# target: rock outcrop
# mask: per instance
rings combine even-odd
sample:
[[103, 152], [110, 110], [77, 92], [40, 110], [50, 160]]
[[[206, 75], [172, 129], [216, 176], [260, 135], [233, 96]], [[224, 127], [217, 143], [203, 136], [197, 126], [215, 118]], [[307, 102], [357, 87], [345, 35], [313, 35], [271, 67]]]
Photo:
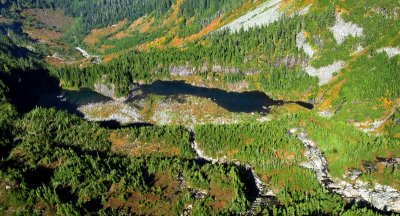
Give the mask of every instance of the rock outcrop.
[[378, 53], [382, 53], [385, 52], [388, 56], [390, 58], [396, 57], [395, 56], [400, 54], [400, 46], [397, 47], [385, 47], [377, 50]]
[[351, 201], [362, 202], [366, 202], [383, 211], [394, 212], [400, 213], [400, 192], [389, 186], [375, 184], [371, 189], [368, 184], [359, 180], [352, 184], [342, 180], [331, 177], [329, 173], [326, 159], [320, 151], [314, 141], [313, 141], [307, 137], [306, 133], [297, 128], [293, 128], [289, 132], [298, 138], [303, 143], [306, 148], [305, 156], [308, 158], [308, 161], [302, 165], [314, 171], [320, 184], [329, 190], [342, 196], [342, 197]]
[[94, 59], [93, 63], [98, 64], [102, 63], [101, 62], [101, 60], [100, 56], [96, 55], [92, 55], [88, 53], [88, 52], [83, 49], [79, 47], [74, 48], [79, 51], [86, 59], [94, 58]]
[[320, 78], [319, 79], [319, 86], [321, 86], [328, 83], [333, 77], [333, 74], [340, 71], [340, 70], [344, 67], [345, 63], [344, 61], [337, 61], [333, 63], [333, 64], [323, 67], [317, 69], [312, 66], [307, 66], [305, 69], [306, 73], [311, 76]]
[[351, 22], [345, 22], [342, 17], [341, 14], [337, 14], [336, 17], [336, 21], [334, 26], [330, 28], [331, 32], [333, 33], [334, 37], [338, 44], [342, 44], [344, 41], [348, 36], [359, 37], [363, 36], [363, 28], [362, 28]]
[[97, 83], [93, 86], [95, 87], [95, 91], [105, 96], [113, 98], [115, 97], [115, 86], [116, 85], [112, 84]]
[[[135, 122], [140, 122], [140, 114], [138, 110], [129, 106], [129, 105], [123, 102], [113, 101], [110, 102], [89, 104], [87, 105], [81, 106], [77, 109], [85, 115], [84, 118], [89, 121], [116, 121], [122, 124], [125, 124]], [[111, 111], [107, 110], [110, 109]]]
[[186, 66], [176, 66], [170, 67], [170, 74], [173, 76], [179, 76], [184, 77], [189, 76], [194, 74], [195, 70], [188, 65], [184, 65]]
[[212, 68], [212, 72], [216, 73], [231, 74], [236, 74], [240, 73], [240, 72], [239, 68], [235, 67], [224, 67], [220, 65], [214, 65]]
[[242, 16], [230, 23], [222, 27], [221, 30], [229, 30], [232, 32], [237, 32], [242, 28], [246, 31], [251, 28], [258, 26], [267, 25], [273, 22], [278, 20], [283, 14], [279, 9], [279, 4], [282, 0], [271, 0], [273, 1], [266, 2], [262, 4], [254, 10]]
[[302, 31], [303, 32], [298, 33], [296, 37], [296, 44], [297, 48], [302, 49], [311, 59], [315, 53], [315, 51], [311, 46], [310, 44], [306, 42], [306, 32]]
[[196, 74], [197, 73], [210, 71], [214, 73], [231, 74], [237, 74], [242, 73], [246, 75], [254, 75], [260, 73], [255, 69], [249, 69], [251, 70], [241, 72], [239, 68], [235, 67], [227, 67], [220, 65], [213, 65], [211, 68], [210, 66], [206, 61], [202, 66], [198, 68], [190, 66], [189, 64], [184, 65], [180, 66], [174, 66], [170, 67], [169, 71], [172, 76], [178, 76], [185, 77]]

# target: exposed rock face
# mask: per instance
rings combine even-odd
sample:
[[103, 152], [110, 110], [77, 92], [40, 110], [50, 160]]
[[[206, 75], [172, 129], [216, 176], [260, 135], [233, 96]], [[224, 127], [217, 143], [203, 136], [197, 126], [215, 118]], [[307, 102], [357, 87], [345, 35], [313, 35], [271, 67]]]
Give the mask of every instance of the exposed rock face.
[[377, 157], [377, 161], [382, 164], [386, 166], [387, 167], [392, 167], [392, 170], [395, 171], [395, 168], [400, 169], [400, 158], [391, 158]]
[[319, 116], [326, 118], [330, 118], [335, 114], [331, 112], [331, 111], [327, 109], [325, 110], [324, 110], [320, 112], [319, 111]]
[[336, 17], [336, 22], [334, 26], [330, 28], [334, 36], [334, 37], [338, 44], [342, 44], [344, 41], [348, 36], [359, 37], [363, 36], [363, 28], [362, 28], [351, 22], [345, 22], [341, 16], [341, 14], [337, 14]]
[[257, 69], [251, 69], [249, 70], [248, 70], [241, 72], [245, 75], [256, 75], [260, 73]]
[[170, 68], [170, 74], [173, 76], [179, 76], [184, 77], [195, 74], [193, 73], [196, 71], [188, 65], [184, 66], [174, 66]]
[[[283, 64], [285, 66], [289, 68], [294, 68], [296, 66], [300, 65], [301, 67], [305, 67], [307, 65], [307, 61], [300, 59], [302, 58], [297, 58], [297, 59], [293, 56], [287, 56], [285, 57], [277, 60], [275, 66], [278, 67]], [[256, 75], [258, 72], [257, 70], [257, 72]]]
[[217, 73], [232, 74], [236, 74], [240, 73], [240, 72], [239, 68], [233, 67], [224, 67], [220, 65], [214, 65], [212, 68], [212, 72]]
[[241, 29], [243, 28], [246, 32], [249, 28], [257, 26], [267, 25], [273, 22], [278, 20], [283, 14], [283, 13], [279, 11], [279, 4], [282, 0], [272, 0], [270, 1], [262, 4], [254, 10], [240, 17], [229, 24], [222, 27], [221, 30], [229, 30], [232, 32], [237, 32]]
[[191, 196], [196, 199], [203, 199], [207, 196], [207, 192], [206, 190], [196, 189], [192, 189], [191, 187], [190, 192]]
[[312, 4], [309, 4], [309, 5], [302, 9], [297, 13], [300, 15], [304, 15], [308, 14], [310, 7], [311, 9]]
[[303, 30], [302, 32], [298, 33], [296, 37], [296, 44], [297, 48], [302, 49], [311, 59], [315, 53], [314, 49], [312, 48], [310, 44], [306, 42], [306, 34]]
[[377, 171], [376, 164], [374, 162], [368, 161], [363, 161], [362, 164], [364, 170], [368, 173], [372, 173]]
[[313, 35], [315, 36], [312, 36], [313, 43], [321, 50], [323, 47], [324, 43], [322, 38], [318, 35]]
[[97, 83], [93, 86], [95, 87], [95, 91], [99, 93], [108, 97], [114, 98], [115, 96], [115, 86], [116, 85], [112, 84]]
[[385, 19], [398, 19], [400, 14], [400, 7], [397, 7], [389, 9], [387, 7], [383, 6], [381, 6], [371, 9], [372, 12], [382, 15]]
[[363, 174], [362, 171], [355, 169], [348, 169], [343, 177], [345, 178], [349, 178], [351, 180], [355, 180], [361, 176]]
[[349, 200], [358, 202], [363, 201], [369, 203], [378, 209], [385, 211], [391, 211], [399, 213], [400, 211], [400, 192], [391, 187], [378, 184], [374, 184], [373, 188], [369, 188], [367, 183], [357, 180], [355, 184], [351, 184], [342, 180], [333, 178], [330, 175], [328, 171], [326, 159], [318, 149], [314, 141], [308, 138], [306, 134], [297, 128], [293, 128], [289, 132], [294, 135], [303, 143], [306, 148], [305, 156], [309, 159], [304, 165], [315, 172], [318, 180], [324, 187], [331, 191], [336, 193]]
[[199, 148], [197, 143], [195, 142], [197, 141], [193, 141], [191, 144], [191, 146], [196, 153], [196, 155], [200, 158], [210, 162], [214, 164], [217, 163], [225, 163], [227, 162], [225, 158], [215, 159], [210, 157], [205, 154], [203, 150]]
[[386, 18], [388, 18], [389, 13], [387, 9], [384, 7], [376, 7], [378, 8], [373, 8], [372, 11], [374, 12], [382, 15]]
[[321, 68], [319, 68], [317, 69], [311, 66], [307, 66], [305, 69], [306, 73], [310, 75], [311, 76], [318, 77], [319, 79], [319, 86], [321, 86], [328, 83], [332, 78], [334, 73], [339, 71], [344, 67], [345, 63], [342, 61], [337, 61], [332, 64]]
[[[201, 67], [197, 68], [193, 67], [188, 64], [184, 66], [174, 66], [170, 67], [169, 71], [172, 76], [178, 76], [185, 77], [196, 74], [198, 72], [205, 72], [210, 71], [215, 73], [230, 74], [237, 74], [241, 73], [240, 69], [236, 67], [227, 67], [219, 65], [213, 65], [211, 68], [207, 62], [205, 62]], [[258, 73], [259, 72], [255, 69], [251, 69], [253, 70], [244, 71], [243, 74], [248, 75], [254, 75]]]
[[364, 47], [362, 47], [359, 43], [356, 48], [355, 46], [354, 53], [354, 54], [358, 54], [362, 52], [363, 50], [364, 52]]
[[390, 58], [396, 57], [395, 56], [400, 54], [400, 46], [396, 47], [388, 47], [382, 48], [376, 51], [379, 53], [385, 52], [388, 56]]
[[204, 62], [202, 67], [200, 68], [200, 72], [207, 72], [209, 69], [209, 63], [208, 62]]
[[182, 172], [179, 172], [177, 176], [177, 179], [176, 180], [178, 181], [179, 187], [181, 190], [185, 189], [187, 186], [187, 184], [184, 178], [184, 176]]
[[[387, 122], [391, 119], [396, 112], [396, 109], [393, 109], [391, 112], [382, 118], [381, 119], [370, 122], [371, 121], [363, 122], [358, 122], [354, 123], [355, 126], [359, 128], [364, 132], [368, 133], [373, 132], [377, 132], [378, 129]], [[400, 106], [398, 103], [395, 107]]]

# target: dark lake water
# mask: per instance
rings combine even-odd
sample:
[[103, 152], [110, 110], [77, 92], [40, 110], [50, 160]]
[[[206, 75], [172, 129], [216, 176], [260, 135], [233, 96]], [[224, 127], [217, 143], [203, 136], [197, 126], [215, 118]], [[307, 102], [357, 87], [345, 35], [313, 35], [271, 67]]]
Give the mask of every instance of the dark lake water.
[[231, 112], [242, 112], [249, 113], [254, 112], [265, 113], [269, 112], [271, 106], [282, 105], [286, 103], [295, 103], [308, 109], [312, 109], [314, 105], [307, 103], [298, 101], [296, 102], [277, 100], [273, 99], [264, 93], [259, 91], [235, 92], [231, 92], [216, 88], [210, 88], [194, 86], [181, 81], [157, 81], [151, 84], [138, 86], [135, 90], [140, 90], [143, 94], [131, 98], [130, 101], [135, 100], [141, 97], [145, 97], [150, 94], [166, 96], [183, 95], [188, 95], [210, 99], [217, 104]]
[[[239, 112], [252, 113], [250, 112], [267, 113], [270, 111], [271, 106], [277, 106], [289, 103], [295, 103], [308, 109], [312, 109], [314, 105], [303, 102], [295, 102], [279, 100], [275, 100], [264, 93], [259, 91], [237, 92], [231, 92], [220, 89], [194, 86], [181, 81], [157, 81], [151, 84], [139, 85], [131, 91], [140, 93], [127, 99], [127, 103], [145, 98], [150, 95], [171, 96], [176, 96], [189, 95], [208, 99], [231, 112]], [[44, 95], [41, 97], [39, 105], [46, 107], [54, 107], [58, 109], [66, 110], [72, 113], [78, 113], [77, 108], [82, 105], [87, 105], [85, 104], [111, 101], [112, 99], [89, 89], [81, 89], [76, 91], [66, 90], [60, 90], [56, 92]]]
[[42, 95], [39, 101], [39, 105], [44, 107], [51, 108], [53, 107], [57, 109], [64, 110], [76, 114], [80, 114], [77, 109], [79, 106], [86, 105], [91, 103], [95, 103], [111, 101], [112, 99], [96, 92], [90, 89], [84, 88], [78, 90], [58, 90], [54, 92]]

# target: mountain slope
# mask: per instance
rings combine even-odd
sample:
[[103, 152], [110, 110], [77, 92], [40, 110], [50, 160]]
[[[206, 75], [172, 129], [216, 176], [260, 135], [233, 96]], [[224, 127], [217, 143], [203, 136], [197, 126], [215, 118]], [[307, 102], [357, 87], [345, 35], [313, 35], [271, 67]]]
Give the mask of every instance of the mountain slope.
[[32, 214], [39, 211], [45, 214], [78, 215], [86, 214], [195, 215], [209, 214], [336, 215], [377, 215], [398, 212], [400, 184], [399, 168], [400, 154], [400, 34], [400, 3], [395, 0], [380, 1], [266, 0], [219, 1], [215, 0], [138, 1], [134, 0], [67, 1], [49, 0], [0, 1], [0, 4], [0, 170], [0, 213], [9, 214], [23, 209]]

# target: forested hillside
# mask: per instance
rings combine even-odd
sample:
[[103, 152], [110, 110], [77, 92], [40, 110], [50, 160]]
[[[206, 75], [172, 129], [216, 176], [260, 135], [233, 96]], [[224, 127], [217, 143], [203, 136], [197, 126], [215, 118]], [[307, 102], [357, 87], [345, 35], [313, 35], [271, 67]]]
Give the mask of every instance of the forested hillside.
[[86, 32], [97, 27], [102, 27], [113, 24], [123, 19], [127, 19], [134, 20], [146, 14], [155, 13], [156, 16], [164, 13], [170, 8], [173, 1], [169, 0], [156, 1], [150, 0], [143, 1], [133, 0], [123, 0], [125, 1], [118, 0], [108, 1], [104, 0], [100, 1], [82, 1], [76, 0], [72, 1], [50, 0], [18, 0], [16, 1], [6, 1], [1, 4], [5, 7], [28, 8], [61, 8], [69, 15], [83, 19], [81, 21], [82, 26]]
[[396, 0], [379, 1], [273, 0], [70, 0], [0, 0], [0, 215], [314, 215], [394, 215], [400, 213], [400, 3]]

